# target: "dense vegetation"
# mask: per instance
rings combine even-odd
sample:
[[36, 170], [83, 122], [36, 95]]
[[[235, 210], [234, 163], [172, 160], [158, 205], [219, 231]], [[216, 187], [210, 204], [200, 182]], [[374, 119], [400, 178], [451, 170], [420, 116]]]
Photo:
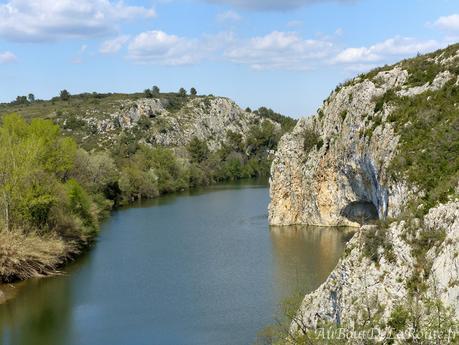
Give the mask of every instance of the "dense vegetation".
[[395, 112], [390, 116], [389, 120], [395, 122], [397, 132], [401, 135], [400, 146], [397, 157], [393, 160], [391, 168], [393, 175], [404, 174], [408, 180], [425, 193], [421, 197], [422, 206], [421, 211], [425, 212], [439, 202], [446, 202], [449, 195], [453, 194], [459, 178], [459, 119], [457, 105], [459, 101], [459, 87], [451, 81], [440, 90], [426, 93], [411, 98], [393, 99], [397, 107]]
[[[195, 137], [186, 147], [168, 147], [142, 142], [142, 133], [150, 128], [152, 122], [147, 118], [141, 118], [132, 129], [126, 130], [119, 129], [119, 138], [113, 145], [102, 147], [95, 145], [92, 138], [97, 137], [93, 129], [76, 114], [85, 113], [104, 114], [119, 110], [120, 102], [148, 97], [158, 97], [170, 112], [178, 112], [187, 102], [188, 98], [201, 97], [206, 100], [214, 96], [199, 96], [193, 87], [188, 94], [183, 88], [177, 93], [161, 93], [156, 86], [144, 93], [132, 95], [87, 93], [73, 96], [66, 90], [62, 90], [58, 96], [49, 101], [36, 100], [33, 95], [19, 97], [13, 102], [0, 105], [2, 124], [0, 128], [0, 256], [0, 281], [23, 279], [51, 272], [89, 244], [97, 232], [99, 222], [114, 207], [172, 192], [223, 181], [269, 175], [270, 161], [279, 139], [283, 132], [274, 122], [280, 122], [284, 129], [291, 128], [295, 121], [265, 108], [259, 110], [262, 121], [254, 124], [246, 135], [227, 131], [225, 140], [217, 150], [210, 150], [206, 142]], [[63, 125], [63, 132], [56, 122]]]
[[77, 252], [81, 244], [89, 240], [97, 228], [99, 213], [91, 197], [72, 176], [77, 149], [75, 142], [60, 135], [59, 127], [46, 120], [35, 119], [29, 124], [16, 114], [3, 117], [3, 124], [0, 130], [0, 220], [3, 231], [0, 232], [0, 279], [6, 281], [18, 278], [25, 278], [54, 269], [64, 258]]
[[127, 203], [133, 201], [157, 196], [161, 194], [222, 181], [245, 178], [269, 176], [270, 156], [269, 151], [275, 149], [281, 133], [277, 131], [272, 123], [265, 121], [259, 126], [252, 127], [245, 141], [240, 133], [227, 132], [227, 140], [220, 149], [210, 152], [206, 142], [194, 137], [186, 148], [177, 148], [151, 147], [144, 145], [136, 145], [133, 149], [128, 142], [122, 143], [126, 147], [116, 148], [115, 152], [127, 152], [126, 156], [116, 155], [113, 161], [119, 173], [118, 182], [119, 193], [114, 202]]

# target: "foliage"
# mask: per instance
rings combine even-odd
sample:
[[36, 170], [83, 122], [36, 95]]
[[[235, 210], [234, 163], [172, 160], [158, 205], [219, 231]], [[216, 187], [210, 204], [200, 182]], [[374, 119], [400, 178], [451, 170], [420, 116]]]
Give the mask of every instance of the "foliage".
[[160, 95], [160, 89], [159, 87], [155, 85], [155, 86], [152, 87], [152, 93], [154, 97], [156, 97]]
[[187, 96], [187, 92], [184, 88], [180, 88], [178, 92], [178, 95], [181, 97], [185, 97]]
[[92, 230], [96, 230], [97, 223], [91, 209], [92, 205], [92, 201], [87, 193], [75, 179], [71, 179], [66, 182], [67, 191], [69, 202], [69, 206], [71, 211], [82, 219], [83, 225]]
[[394, 178], [400, 174], [406, 176], [411, 183], [425, 192], [420, 197], [424, 212], [425, 212], [437, 203], [447, 201], [448, 196], [452, 194], [459, 178], [459, 120], [456, 105], [459, 101], [459, 87], [450, 82], [440, 90], [408, 98], [402, 98], [397, 101], [397, 107], [391, 117], [396, 127], [396, 131], [400, 136], [400, 141], [398, 153], [391, 163], [390, 168], [391, 173]]
[[[260, 107], [259, 109], [254, 112], [256, 114], [264, 118], [266, 118], [281, 124], [282, 130], [285, 134], [285, 132], [289, 132], [293, 129], [297, 122], [298, 121], [288, 117], [275, 112], [271, 109], [264, 107]], [[250, 108], [247, 108], [246, 111], [250, 111]]]
[[189, 144], [187, 148], [191, 158], [191, 162], [194, 163], [200, 163], [207, 159], [209, 154], [209, 149], [206, 142], [201, 140], [197, 137], [193, 137]]
[[152, 98], [153, 96], [153, 94], [151, 90], [149, 89], [145, 89], [144, 92], [145, 97], [148, 98]]
[[70, 93], [65, 89], [60, 91], [60, 95], [59, 96], [62, 101], [68, 101], [70, 98]]
[[396, 258], [394, 252], [392, 243], [387, 235], [387, 228], [382, 225], [378, 225], [366, 230], [362, 233], [363, 239], [363, 246], [362, 251], [364, 256], [365, 256], [377, 264], [379, 264], [382, 255], [390, 262], [395, 262]]
[[[56, 202], [59, 197], [58, 192], [58, 186], [71, 168], [75, 156], [76, 146], [72, 139], [61, 137], [57, 126], [46, 120], [34, 120], [29, 124], [15, 114], [3, 117], [3, 124], [0, 130], [0, 206], [2, 211], [0, 217], [4, 227], [9, 229], [15, 226], [40, 226], [46, 223], [51, 208]], [[24, 224], [25, 220], [30, 224]]]
[[303, 147], [305, 152], [308, 153], [314, 148], [320, 149], [321, 146], [322, 148], [323, 142], [318, 133], [312, 129], [308, 128], [306, 128], [303, 133]]

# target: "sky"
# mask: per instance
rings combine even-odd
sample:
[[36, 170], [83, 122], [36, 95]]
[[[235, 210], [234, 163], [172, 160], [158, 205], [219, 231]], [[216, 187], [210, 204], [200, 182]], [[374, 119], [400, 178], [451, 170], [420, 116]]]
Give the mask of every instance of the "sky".
[[138, 92], [157, 84], [164, 91], [176, 91], [181, 87], [188, 89], [195, 87], [199, 94], [212, 94], [232, 98], [242, 107], [256, 108], [265, 106], [296, 118], [313, 114], [338, 83], [375, 67], [441, 48], [459, 41], [459, 0], [185, 0], [0, 0], [0, 102], [8, 102], [20, 95], [34, 94], [36, 98], [49, 99], [65, 88], [71, 93], [92, 92]]

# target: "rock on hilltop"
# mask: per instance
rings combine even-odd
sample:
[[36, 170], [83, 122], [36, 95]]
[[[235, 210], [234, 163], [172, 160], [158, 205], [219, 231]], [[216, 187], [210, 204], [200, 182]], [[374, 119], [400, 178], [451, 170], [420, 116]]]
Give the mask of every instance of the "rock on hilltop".
[[280, 125], [253, 112], [243, 110], [234, 102], [228, 98], [208, 96], [175, 98], [172, 102], [166, 98], [142, 98], [134, 100], [120, 100], [115, 103], [107, 110], [96, 110], [91, 108], [75, 116], [61, 116], [58, 120], [64, 128], [76, 132], [81, 132], [81, 142], [88, 141], [99, 147], [108, 147], [119, 139], [121, 134], [134, 136], [135, 140], [148, 144], [175, 147], [185, 146], [195, 137], [201, 140], [205, 140], [211, 150], [219, 149], [221, 142], [225, 142], [228, 131], [240, 133], [244, 139], [252, 126], [259, 125], [264, 121], [272, 122], [280, 131]]

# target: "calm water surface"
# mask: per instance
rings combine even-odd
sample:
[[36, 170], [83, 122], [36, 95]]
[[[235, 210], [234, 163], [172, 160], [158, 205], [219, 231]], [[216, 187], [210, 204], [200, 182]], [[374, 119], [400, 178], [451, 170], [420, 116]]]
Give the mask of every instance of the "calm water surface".
[[3, 344], [48, 345], [140, 345], [144, 344], [175, 345], [244, 345], [253, 343], [259, 330], [273, 322], [279, 303], [299, 288], [312, 290], [323, 282], [336, 263], [343, 250], [346, 236], [337, 229], [298, 227], [269, 228], [267, 219], [268, 191], [266, 186], [253, 184], [224, 186], [163, 197], [148, 203], [117, 211], [103, 226], [97, 245], [86, 255], [66, 269], [66, 275], [25, 282], [16, 287], [17, 297], [0, 306], [0, 340]]

